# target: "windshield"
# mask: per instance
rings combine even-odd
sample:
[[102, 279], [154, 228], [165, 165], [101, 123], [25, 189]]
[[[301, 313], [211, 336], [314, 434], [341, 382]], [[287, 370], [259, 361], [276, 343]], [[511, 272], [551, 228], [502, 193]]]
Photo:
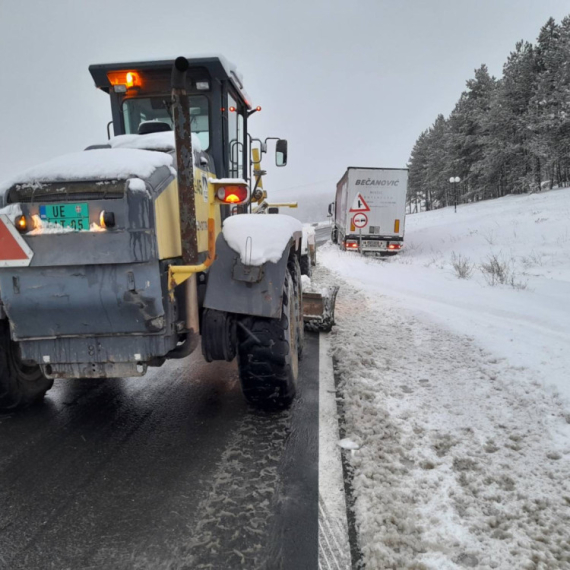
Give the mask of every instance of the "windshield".
[[[169, 97], [163, 97], [141, 98], [134, 98], [128, 99], [123, 102], [123, 111], [125, 123], [125, 132], [128, 134], [137, 134], [140, 124], [146, 121], [159, 121], [167, 123], [173, 128], [172, 110], [171, 109], [172, 104]], [[208, 102], [207, 96], [190, 96], [191, 131], [198, 136], [203, 150], [209, 149], [209, 125]]]

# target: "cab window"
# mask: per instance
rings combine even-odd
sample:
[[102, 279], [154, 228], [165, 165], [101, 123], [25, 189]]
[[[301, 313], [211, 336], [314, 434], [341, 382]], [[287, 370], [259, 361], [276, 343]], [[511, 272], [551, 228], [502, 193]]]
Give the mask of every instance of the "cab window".
[[[172, 110], [172, 103], [169, 97], [149, 97], [147, 98], [133, 98], [124, 100], [122, 108], [125, 124], [125, 132], [128, 134], [137, 134], [140, 124], [146, 121], [158, 121], [168, 123], [172, 129], [174, 124]], [[203, 150], [208, 150], [209, 146], [209, 110], [207, 96], [190, 96], [191, 131], [198, 136]]]

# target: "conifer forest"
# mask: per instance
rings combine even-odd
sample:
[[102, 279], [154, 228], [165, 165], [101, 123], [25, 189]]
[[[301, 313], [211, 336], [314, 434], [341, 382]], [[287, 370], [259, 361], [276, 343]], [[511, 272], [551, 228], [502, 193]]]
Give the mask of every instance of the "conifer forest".
[[[438, 115], [433, 124], [418, 137], [409, 160], [409, 178], [408, 201], [410, 211], [429, 210], [451, 205], [499, 197], [509, 194], [534, 192], [570, 183], [570, 14], [558, 23], [551, 17], [541, 29], [535, 44], [519, 40], [503, 67], [503, 76], [498, 79], [490, 75], [487, 66], [483, 64], [466, 83], [466, 87], [449, 116]], [[460, 177], [460, 183], [450, 184], [452, 177]]]

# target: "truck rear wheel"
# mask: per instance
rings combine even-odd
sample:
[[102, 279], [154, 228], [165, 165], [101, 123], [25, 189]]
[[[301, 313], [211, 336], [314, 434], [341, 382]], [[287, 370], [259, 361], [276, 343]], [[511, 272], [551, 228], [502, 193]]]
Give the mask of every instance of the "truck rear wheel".
[[338, 240], [338, 231], [335, 227], [331, 232], [331, 240], [333, 244], [337, 244]]
[[238, 345], [238, 364], [240, 380], [244, 397], [252, 404], [261, 408], [277, 409], [289, 407], [294, 399], [298, 374], [297, 319], [295, 304], [296, 287], [289, 271], [287, 271], [284, 287], [282, 303], [282, 316], [278, 319], [255, 317], [246, 317], [238, 321], [237, 331]]
[[45, 377], [37, 364], [28, 364], [21, 360], [19, 346], [11, 340], [7, 321], [0, 321], [0, 411], [8, 411], [28, 406], [43, 399], [46, 392], [53, 386], [53, 380]]

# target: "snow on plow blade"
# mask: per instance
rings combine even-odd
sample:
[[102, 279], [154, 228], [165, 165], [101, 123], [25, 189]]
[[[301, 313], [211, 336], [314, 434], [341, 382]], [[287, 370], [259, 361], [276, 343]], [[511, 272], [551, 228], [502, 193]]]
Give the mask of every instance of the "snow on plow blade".
[[311, 292], [303, 292], [303, 311], [304, 325], [306, 330], [317, 332], [329, 332], [334, 324], [334, 316], [335, 302], [339, 287], [335, 286], [323, 290], [321, 293]]

